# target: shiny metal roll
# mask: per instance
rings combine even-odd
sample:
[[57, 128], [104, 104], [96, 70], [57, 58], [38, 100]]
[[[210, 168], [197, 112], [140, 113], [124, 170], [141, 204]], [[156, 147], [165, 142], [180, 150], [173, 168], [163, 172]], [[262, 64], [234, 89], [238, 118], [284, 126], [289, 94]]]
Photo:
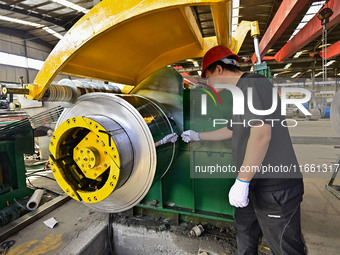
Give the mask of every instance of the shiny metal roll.
[[334, 131], [339, 135], [340, 135], [340, 91], [337, 91], [334, 96], [331, 104], [330, 115], [331, 123]]
[[321, 117], [321, 113], [320, 109], [314, 108], [316, 109], [309, 109], [309, 113], [310, 111], [311, 115], [307, 116], [306, 115], [307, 119], [312, 120], [319, 120]]
[[[91, 202], [81, 201], [87, 206], [99, 211], [112, 213], [121, 212], [130, 209], [142, 200], [149, 190], [152, 184], [166, 173], [172, 163], [175, 153], [176, 145], [171, 143], [156, 149], [154, 143], [167, 134], [174, 132], [173, 125], [159, 105], [148, 98], [136, 95], [119, 95], [103, 93], [90, 93], [80, 97], [74, 106], [64, 110], [57, 123], [57, 131], [59, 125], [76, 117], [83, 117], [94, 121], [104, 127], [108, 135], [112, 136], [122, 161], [126, 160], [127, 167], [124, 168], [125, 174], [121, 172], [116, 189], [104, 199], [95, 203]], [[75, 171], [76, 166], [63, 169], [63, 171]], [[65, 135], [71, 132], [66, 130]], [[74, 150], [75, 144], [70, 151]], [[157, 157], [159, 151], [161, 156]], [[76, 185], [72, 185], [77, 189]]]

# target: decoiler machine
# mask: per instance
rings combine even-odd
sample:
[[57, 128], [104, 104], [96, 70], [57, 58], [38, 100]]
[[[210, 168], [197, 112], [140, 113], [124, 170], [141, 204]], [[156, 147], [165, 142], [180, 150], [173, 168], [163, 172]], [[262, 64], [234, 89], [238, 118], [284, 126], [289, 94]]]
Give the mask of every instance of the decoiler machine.
[[[180, 140], [180, 136], [183, 130], [192, 129], [200, 131], [213, 130], [211, 123], [203, 116], [191, 112], [192, 100], [200, 97], [202, 91], [195, 89], [184, 89], [183, 77], [175, 70], [166, 66], [186, 59], [202, 57], [208, 49], [216, 45], [226, 45], [237, 54], [249, 30], [254, 38], [259, 34], [257, 22], [241, 22], [235, 34], [231, 38], [231, 1], [221, 0], [203, 1], [205, 0], [147, 1], [114, 1], [103, 0], [77, 22], [58, 43], [47, 59], [37, 76], [33, 84], [26, 85], [21, 91], [29, 100], [66, 101], [73, 103], [63, 111], [58, 120], [50, 144], [50, 162], [53, 174], [60, 187], [72, 198], [96, 210], [113, 213], [122, 212], [134, 207], [172, 213], [179, 217], [194, 216], [231, 222], [234, 208], [228, 203], [228, 193], [234, 178], [195, 178], [190, 172], [190, 163], [194, 158], [205, 163], [227, 165], [232, 163], [230, 142], [196, 142], [189, 145]], [[216, 37], [203, 37], [192, 11], [192, 6], [205, 6], [211, 9]], [[55, 85], [54, 80], [58, 73], [135, 86], [129, 94], [123, 93], [105, 84], [99, 85], [74, 80], [64, 79]], [[231, 94], [225, 93], [223, 101], [231, 103], [218, 107], [207, 107], [212, 111], [207, 115], [229, 118], [232, 102]], [[155, 147], [155, 143], [167, 135], [176, 132], [179, 136], [177, 143], [169, 143]], [[213, 104], [212, 100], [208, 98], [208, 104]]]

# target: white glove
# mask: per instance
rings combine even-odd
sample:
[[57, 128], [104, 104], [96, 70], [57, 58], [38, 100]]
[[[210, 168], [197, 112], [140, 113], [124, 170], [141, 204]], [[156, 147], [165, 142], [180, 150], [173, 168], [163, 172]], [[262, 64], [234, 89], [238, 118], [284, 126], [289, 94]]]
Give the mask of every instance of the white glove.
[[188, 131], [184, 131], [181, 136], [183, 141], [187, 143], [191, 141], [197, 141], [201, 140], [199, 136], [199, 132], [196, 132], [192, 130], [186, 130]]
[[234, 206], [237, 207], [245, 207], [248, 205], [249, 201], [248, 196], [249, 190], [249, 186], [250, 182], [242, 181], [237, 178], [235, 181], [234, 185], [231, 188], [229, 194], [229, 203]]
[[169, 142], [174, 143], [177, 141], [178, 135], [175, 133], [171, 133], [173, 134], [170, 134], [166, 136], [162, 139], [161, 138], [160, 143], [161, 145]]

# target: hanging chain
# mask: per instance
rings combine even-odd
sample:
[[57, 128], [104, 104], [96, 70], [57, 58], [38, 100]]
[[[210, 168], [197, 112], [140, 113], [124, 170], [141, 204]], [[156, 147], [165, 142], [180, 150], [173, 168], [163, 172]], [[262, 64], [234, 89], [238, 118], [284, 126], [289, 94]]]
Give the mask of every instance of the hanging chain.
[[322, 62], [322, 73], [323, 81], [326, 81], [327, 79], [327, 30], [326, 23], [325, 21], [323, 25], [322, 38], [322, 57], [323, 55]]

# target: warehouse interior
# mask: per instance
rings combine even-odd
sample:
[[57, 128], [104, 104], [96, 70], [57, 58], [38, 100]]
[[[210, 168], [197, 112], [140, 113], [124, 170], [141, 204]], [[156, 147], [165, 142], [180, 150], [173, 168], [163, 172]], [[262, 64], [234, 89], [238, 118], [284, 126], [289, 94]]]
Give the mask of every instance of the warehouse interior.
[[[277, 89], [288, 88], [291, 92], [285, 94], [291, 100], [304, 100], [307, 96], [293, 90], [298, 88], [310, 93], [310, 98], [302, 104], [312, 115], [307, 115], [295, 104], [287, 104], [286, 118], [295, 125], [287, 125], [298, 162], [303, 171], [304, 193], [301, 208], [302, 235], [307, 254], [338, 254], [340, 247], [340, 178], [337, 174], [340, 161], [340, 24], [340, 2], [336, 0], [178, 0], [174, 1], [136, 0], [126, 1], [108, 0], [0, 0], [0, 75], [1, 97], [0, 123], [0, 247], [9, 254], [156, 254], [237, 254], [236, 230], [233, 223], [235, 208], [228, 202], [228, 193], [235, 180], [231, 175], [197, 176], [192, 173], [193, 163], [208, 164], [233, 164], [231, 141], [201, 141], [186, 143], [180, 138], [184, 130], [210, 131], [208, 120], [222, 114], [231, 115], [232, 100], [223, 108], [217, 108], [215, 98], [207, 103], [215, 109], [209, 118], [200, 116], [193, 110], [202, 93], [201, 80], [204, 54], [213, 46], [220, 45], [226, 46], [239, 56], [238, 65], [243, 72], [264, 74]], [[258, 254], [273, 254], [262, 235], [258, 245]], [[165, 136], [177, 133], [177, 141], [163, 143]]]

